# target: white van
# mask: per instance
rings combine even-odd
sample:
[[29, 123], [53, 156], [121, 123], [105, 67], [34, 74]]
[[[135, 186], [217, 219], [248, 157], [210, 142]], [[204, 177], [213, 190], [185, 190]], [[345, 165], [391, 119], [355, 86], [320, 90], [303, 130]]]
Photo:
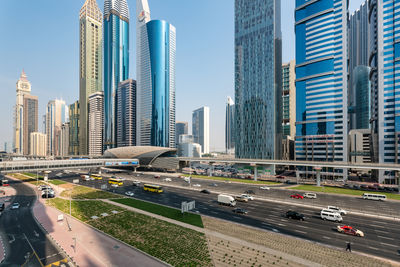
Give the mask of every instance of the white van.
[[328, 220], [336, 222], [342, 222], [342, 216], [338, 213], [331, 210], [326, 209], [322, 209], [320, 215], [322, 220]]
[[363, 199], [376, 200], [385, 201], [387, 199], [386, 195], [378, 194], [365, 193], [362, 195]]
[[316, 199], [317, 197], [316, 193], [310, 193], [308, 192], [303, 195], [305, 198], [313, 199]]
[[347, 215], [347, 211], [340, 208], [336, 206], [328, 206], [327, 209], [329, 210], [333, 210], [331, 211], [336, 212], [340, 214], [341, 215]]

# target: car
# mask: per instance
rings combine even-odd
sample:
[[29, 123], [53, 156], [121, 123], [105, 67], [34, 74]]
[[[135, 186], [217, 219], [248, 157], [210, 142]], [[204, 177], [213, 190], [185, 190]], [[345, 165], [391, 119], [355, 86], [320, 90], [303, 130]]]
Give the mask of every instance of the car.
[[235, 200], [241, 202], [248, 202], [248, 198], [242, 197], [244, 196], [235, 196]]
[[117, 188], [118, 186], [118, 184], [111, 184], [111, 187]]
[[209, 194], [212, 192], [208, 191], [210, 190], [204, 189], [200, 191], [202, 193]]
[[342, 215], [346, 215], [347, 213], [347, 211], [340, 208], [336, 206], [328, 206], [327, 209], [330, 210], [335, 211]]
[[243, 192], [246, 194], [253, 194], [254, 196], [255, 192], [252, 190], [247, 190]]
[[17, 209], [21, 208], [20, 207], [20, 204], [16, 202], [12, 204], [11, 208], [12, 210]]
[[285, 179], [286, 177], [281, 175], [277, 175], [276, 178], [281, 179]]
[[356, 236], [360, 237], [364, 237], [364, 233], [361, 231], [352, 227], [347, 225], [343, 225], [343, 226], [338, 225], [337, 227], [337, 231], [340, 233], [342, 233]]
[[53, 198], [56, 196], [54, 194], [48, 193], [43, 193], [42, 196], [42, 198]]
[[361, 189], [360, 185], [356, 184], [354, 184], [353, 187], [353, 189], [357, 189], [357, 190]]
[[287, 218], [288, 218], [300, 220], [304, 221], [305, 217], [304, 215], [295, 211], [293, 211], [289, 210], [288, 212], [287, 210], [286, 217]]
[[249, 200], [254, 200], [254, 197], [247, 194], [242, 194], [241, 197], [243, 197]]
[[299, 194], [294, 194], [290, 195], [290, 198], [303, 199], [304, 199], [304, 196], [303, 196]]
[[162, 179], [167, 182], [171, 182], [172, 181], [171, 178], [164, 178], [166, 179]]
[[133, 182], [133, 186], [139, 186], [141, 182], [136, 180], [134, 181]]
[[312, 193], [308, 192], [302, 195], [306, 198], [312, 199], [316, 199], [317, 197], [316, 193]]
[[262, 186], [258, 189], [263, 190], [270, 190], [270, 188], [266, 186]]
[[134, 196], [134, 193], [130, 191], [126, 191], [128, 192], [125, 192], [125, 195], [132, 197]]
[[44, 194], [53, 194], [54, 195], [55, 194], [54, 190], [43, 190], [42, 192], [42, 196]]
[[234, 213], [241, 214], [247, 214], [248, 213], [247, 210], [246, 210], [242, 208], [236, 208], [232, 210]]
[[194, 184], [191, 186], [196, 187], [201, 187], [201, 185], [199, 184]]
[[154, 175], [154, 178], [159, 179], [160, 177], [160, 175]]
[[219, 185], [215, 183], [211, 183], [213, 184], [209, 184], [209, 186], [217, 187]]

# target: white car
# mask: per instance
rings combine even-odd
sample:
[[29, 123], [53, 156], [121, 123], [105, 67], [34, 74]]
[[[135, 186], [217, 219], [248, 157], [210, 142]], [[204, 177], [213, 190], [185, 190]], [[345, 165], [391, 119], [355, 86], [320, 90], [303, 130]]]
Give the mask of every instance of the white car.
[[20, 205], [19, 203], [13, 203], [11, 207], [12, 210], [17, 209], [19, 209]]
[[134, 193], [130, 191], [126, 191], [128, 192], [125, 192], [125, 195], [132, 197], [134, 196]]
[[254, 197], [247, 194], [243, 194], [240, 196], [249, 200], [254, 200]]
[[117, 188], [118, 186], [118, 184], [111, 184], [111, 187]]
[[327, 209], [330, 210], [335, 211], [342, 215], [346, 215], [347, 213], [347, 211], [340, 208], [336, 206], [328, 206]]
[[164, 181], [169, 182], [173, 181], [169, 178], [165, 178]]
[[266, 186], [262, 186], [258, 189], [265, 190], [270, 190], [270, 188]]
[[193, 184], [193, 187], [201, 187], [201, 185], [199, 184]]

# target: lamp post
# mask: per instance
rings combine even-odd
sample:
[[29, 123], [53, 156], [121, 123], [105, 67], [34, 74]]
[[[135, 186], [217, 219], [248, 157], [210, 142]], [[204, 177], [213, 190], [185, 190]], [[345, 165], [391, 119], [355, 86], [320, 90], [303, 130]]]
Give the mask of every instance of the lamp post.
[[321, 186], [321, 182], [320, 175], [321, 167], [316, 167], [314, 168], [316, 172], [316, 177], [317, 175], [316, 179], [317, 185], [319, 187]]

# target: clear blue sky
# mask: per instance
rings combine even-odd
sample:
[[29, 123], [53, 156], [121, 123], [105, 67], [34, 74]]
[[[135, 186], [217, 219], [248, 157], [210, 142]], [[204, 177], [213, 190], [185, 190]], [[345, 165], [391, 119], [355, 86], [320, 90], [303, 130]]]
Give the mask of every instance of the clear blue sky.
[[[79, 67], [79, 11], [85, 0], [1, 0], [0, 19], [0, 96], [0, 151], [5, 141], [12, 141], [13, 107], [15, 103], [15, 86], [23, 67], [32, 85], [32, 94], [39, 96], [39, 125], [40, 129], [46, 104], [50, 99], [61, 98], [69, 104], [78, 99], [79, 87], [78, 73]], [[225, 101], [228, 95], [234, 98], [234, 0], [149, 0], [152, 19], [165, 19], [177, 28], [176, 104], [177, 120], [190, 122], [192, 111], [197, 108], [206, 105], [210, 107], [210, 128], [211, 150], [224, 150]], [[294, 0], [282, 0], [283, 63], [294, 58], [294, 31], [293, 26]], [[136, 1], [128, 0], [132, 23], [130, 29], [130, 76], [136, 79], [135, 60], [135, 11]], [[361, 5], [362, 0], [350, 0], [350, 11]], [[102, 11], [104, 0], [97, 0]]]

